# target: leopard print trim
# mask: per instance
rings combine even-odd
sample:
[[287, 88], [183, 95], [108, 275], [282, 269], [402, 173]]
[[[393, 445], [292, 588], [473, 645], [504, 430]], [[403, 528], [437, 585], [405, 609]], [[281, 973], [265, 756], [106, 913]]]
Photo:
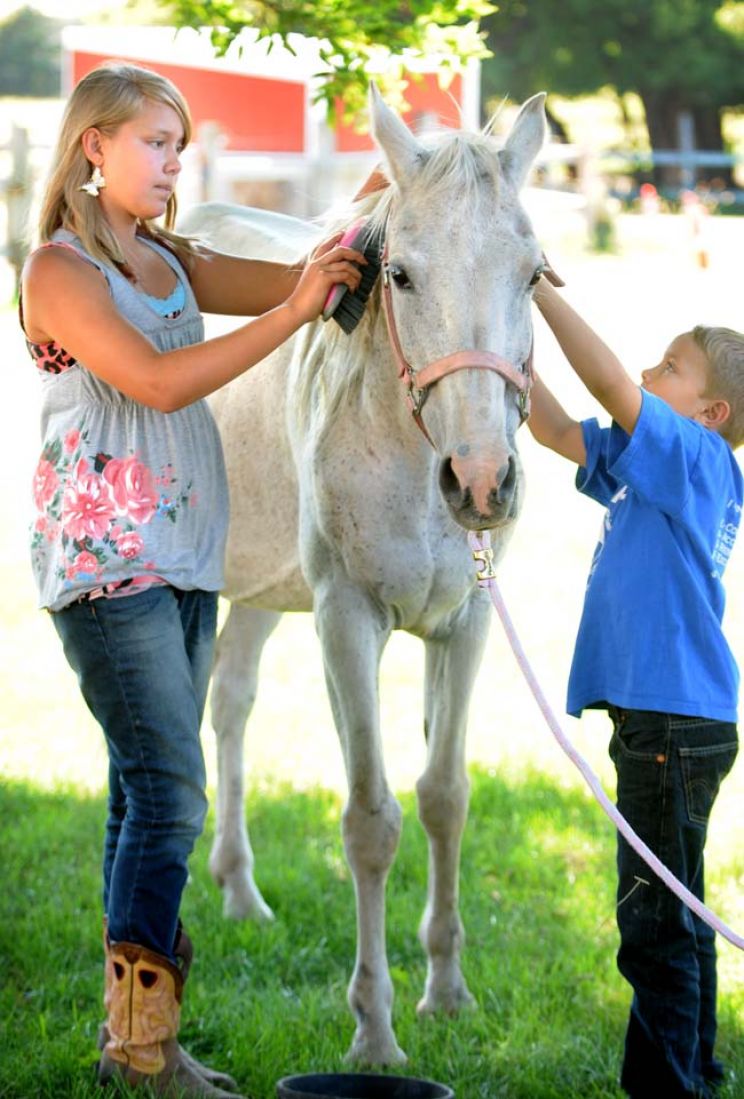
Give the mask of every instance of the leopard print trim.
[[58, 375], [77, 365], [77, 360], [54, 341], [43, 344], [39, 344], [26, 340], [26, 345], [37, 368], [46, 373]]
[[[77, 365], [77, 360], [54, 341], [40, 344], [26, 339], [26, 346], [33, 361], [37, 368], [44, 372], [55, 375], [59, 375]], [[40, 246], [39, 251], [50, 248], [59, 247], [67, 249], [79, 257], [87, 260], [87, 257], [71, 244], [59, 241], [51, 241]], [[19, 295], [18, 311], [21, 329], [25, 331], [23, 309], [22, 296]]]
[[[39, 344], [26, 339], [26, 345], [32, 359], [39, 370], [55, 375], [61, 374], [78, 365], [78, 361], [55, 341]], [[54, 247], [66, 248], [88, 262], [91, 262], [87, 256], [68, 242], [54, 241], [42, 244], [39, 250]], [[164, 315], [164, 319], [171, 320], [178, 318], [183, 311], [184, 305], [177, 309]], [[19, 297], [19, 318], [22, 330], [24, 325], [22, 299]], [[179, 275], [179, 284], [183, 286]]]

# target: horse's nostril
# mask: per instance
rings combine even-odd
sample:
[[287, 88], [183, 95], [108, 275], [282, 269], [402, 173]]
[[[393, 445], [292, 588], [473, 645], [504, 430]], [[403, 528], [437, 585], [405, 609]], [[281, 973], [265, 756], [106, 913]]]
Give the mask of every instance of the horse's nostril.
[[458, 478], [453, 469], [450, 457], [441, 461], [440, 467], [439, 478], [440, 488], [445, 500], [451, 501], [460, 498], [462, 494], [462, 489]]
[[444, 498], [451, 507], [455, 508], [462, 507], [465, 500], [466, 489], [455, 472], [451, 459], [445, 457], [440, 465], [440, 489]]
[[514, 489], [516, 478], [516, 463], [514, 457], [510, 456], [507, 462], [499, 471], [498, 478], [498, 489], [499, 495], [509, 495]]

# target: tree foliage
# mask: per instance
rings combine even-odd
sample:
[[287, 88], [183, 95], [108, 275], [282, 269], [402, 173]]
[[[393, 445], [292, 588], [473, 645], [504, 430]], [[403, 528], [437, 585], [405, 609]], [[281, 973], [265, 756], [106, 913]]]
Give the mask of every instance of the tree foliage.
[[369, 77], [377, 75], [391, 86], [400, 81], [402, 67], [401, 54], [411, 58], [435, 55], [441, 58], [444, 70], [470, 58], [487, 55], [478, 20], [496, 10], [487, 0], [237, 0], [158, 0], [179, 27], [210, 27], [212, 42], [217, 52], [223, 55], [244, 30], [251, 30], [271, 45], [281, 43], [292, 51], [292, 34], [318, 39], [322, 69], [317, 98], [326, 102], [331, 117], [340, 101], [347, 116], [355, 114], [363, 105]]
[[489, 80], [519, 97], [538, 87], [547, 87], [554, 93], [569, 95], [586, 94], [610, 84], [621, 94], [631, 91], [670, 94], [687, 106], [703, 105], [730, 106], [740, 104], [744, 95], [744, 71], [741, 33], [736, 34], [736, 20], [724, 17], [727, 6], [719, 0], [560, 0], [500, 0], [498, 16], [485, 21], [493, 57], [486, 65]]
[[0, 95], [10, 96], [51, 97], [60, 95], [61, 71], [61, 22], [42, 15], [28, 7], [24, 7], [0, 23]]
[[635, 91], [643, 101], [651, 146], [657, 149], [679, 146], [679, 118], [685, 112], [693, 119], [697, 147], [721, 150], [720, 109], [739, 106], [744, 99], [744, 75], [741, 3], [718, 0], [560, 0], [500, 0], [498, 15], [485, 21], [492, 58], [484, 64], [484, 93], [522, 98], [540, 88], [568, 96], [590, 94], [609, 85], [620, 95]]

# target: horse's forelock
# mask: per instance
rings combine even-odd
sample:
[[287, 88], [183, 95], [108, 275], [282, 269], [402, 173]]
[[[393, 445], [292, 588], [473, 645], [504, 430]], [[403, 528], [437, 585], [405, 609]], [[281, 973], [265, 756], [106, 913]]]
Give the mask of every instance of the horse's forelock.
[[[408, 182], [410, 191], [416, 195], [420, 192], [429, 203], [450, 193], [458, 195], [467, 194], [471, 199], [485, 190], [490, 201], [498, 190], [501, 174], [496, 140], [486, 131], [479, 133], [463, 130], [444, 129], [427, 135], [419, 169]], [[365, 218], [373, 229], [383, 229], [399, 192], [395, 182], [386, 187], [372, 192], [342, 208], [335, 210], [324, 218], [324, 227], [328, 233], [343, 230], [361, 218]]]
[[472, 198], [483, 192], [485, 183], [490, 200], [498, 189], [500, 174], [496, 143], [487, 135], [458, 130], [437, 135], [415, 183], [431, 203], [451, 193], [460, 195], [465, 194]]

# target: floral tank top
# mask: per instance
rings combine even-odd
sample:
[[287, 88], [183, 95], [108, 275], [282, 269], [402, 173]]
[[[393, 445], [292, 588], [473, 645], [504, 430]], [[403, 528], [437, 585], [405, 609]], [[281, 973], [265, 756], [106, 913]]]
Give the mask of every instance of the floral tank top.
[[[219, 590], [223, 584], [223, 562], [228, 516], [228, 492], [222, 449], [216, 425], [204, 399], [169, 414], [141, 405], [104, 382], [56, 345], [28, 344], [42, 385], [42, 449], [33, 480], [34, 517], [31, 532], [31, 557], [41, 606], [56, 611], [88, 594], [126, 588], [129, 593], [156, 581], [184, 590]], [[162, 352], [201, 342], [204, 324], [186, 274], [174, 255], [153, 241], [145, 241], [170, 264], [185, 291], [181, 310], [165, 317], [117, 270], [89, 256], [74, 235], [61, 229], [52, 239], [72, 247], [105, 275], [115, 307]]]

